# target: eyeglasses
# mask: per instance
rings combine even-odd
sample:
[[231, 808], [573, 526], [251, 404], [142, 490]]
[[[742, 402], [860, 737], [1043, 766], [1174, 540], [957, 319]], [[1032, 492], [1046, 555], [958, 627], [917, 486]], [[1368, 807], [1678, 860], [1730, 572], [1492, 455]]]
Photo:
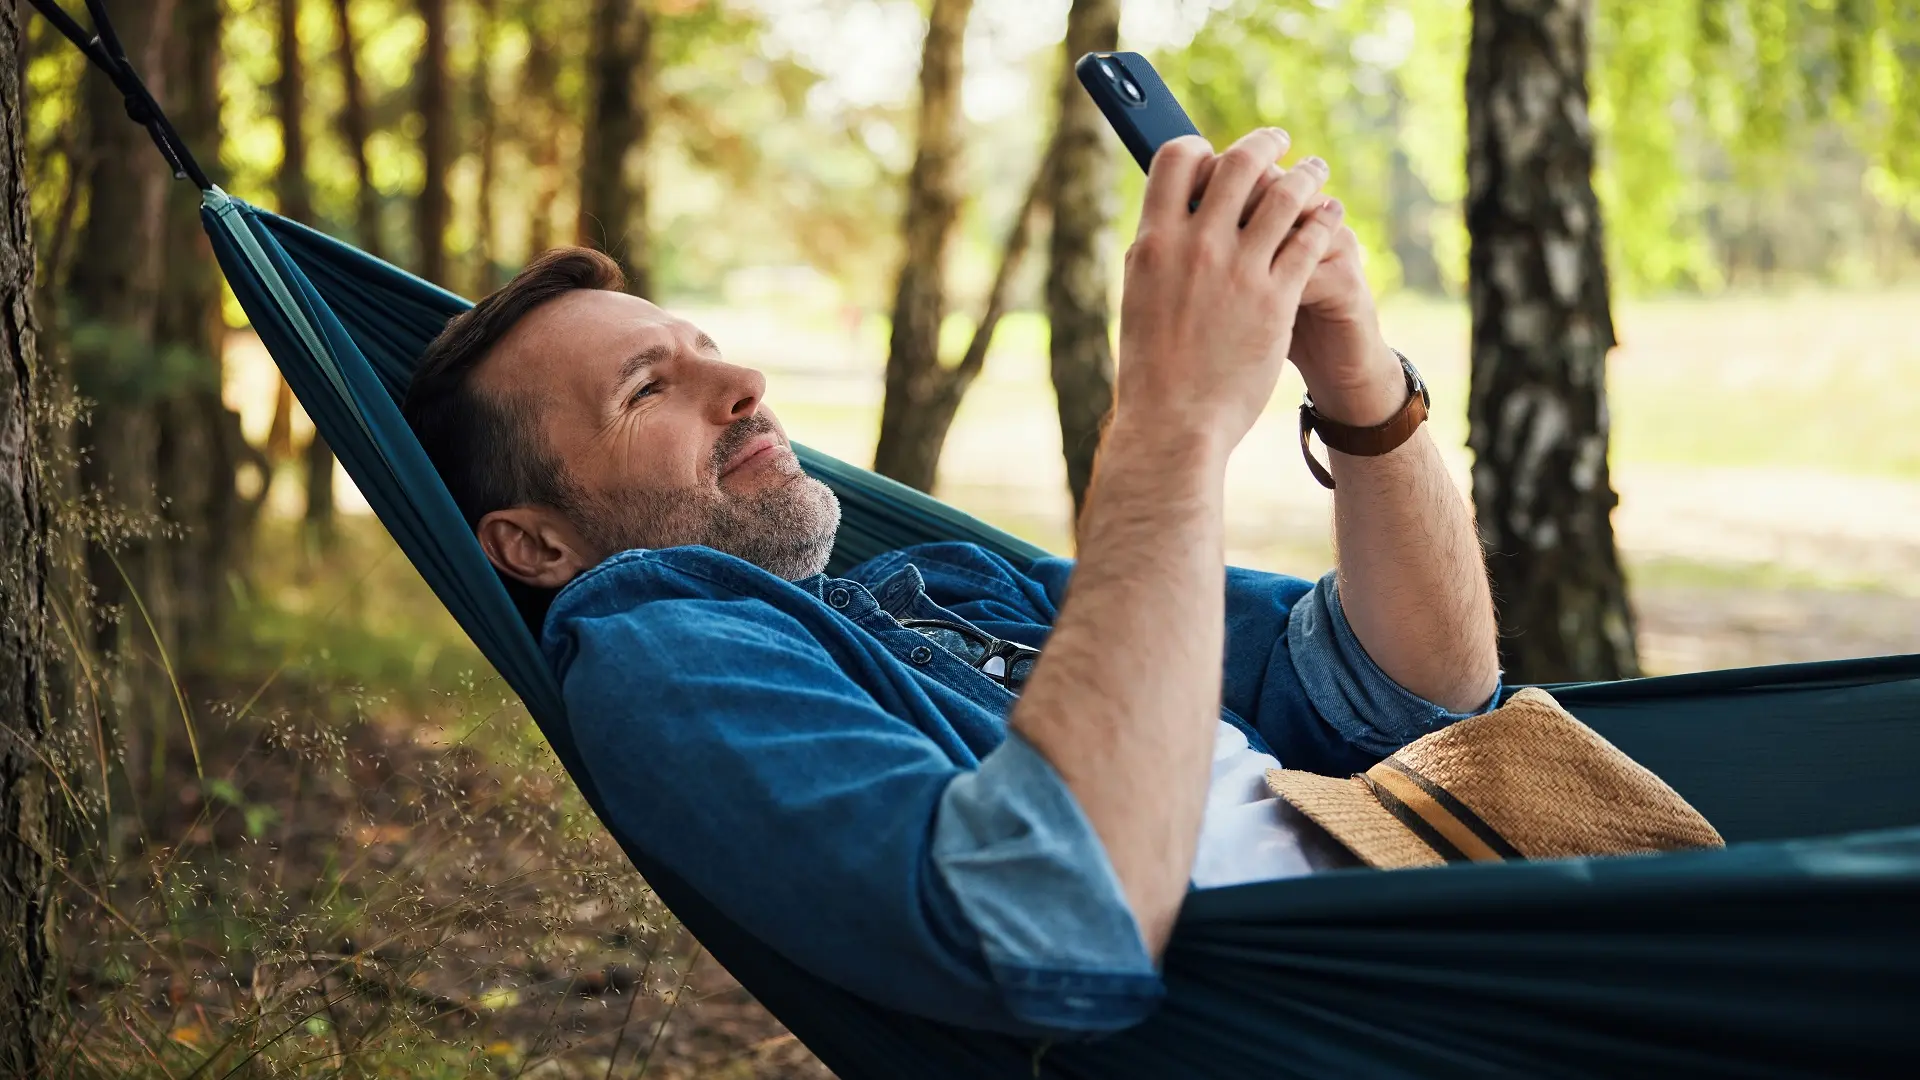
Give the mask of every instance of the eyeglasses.
[[913, 629], [1009, 690], [1017, 693], [1031, 673], [1041, 651], [1021, 644], [996, 638], [970, 626], [941, 619], [899, 619], [901, 627]]

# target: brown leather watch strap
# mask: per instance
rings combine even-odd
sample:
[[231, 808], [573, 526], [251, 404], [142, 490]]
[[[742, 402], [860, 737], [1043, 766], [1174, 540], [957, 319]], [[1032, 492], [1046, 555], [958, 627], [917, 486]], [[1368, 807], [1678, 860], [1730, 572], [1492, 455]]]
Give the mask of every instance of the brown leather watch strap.
[[1408, 399], [1399, 412], [1381, 424], [1365, 427], [1347, 425], [1323, 416], [1315, 409], [1310, 395], [1304, 399], [1300, 408], [1300, 445], [1309, 470], [1317, 481], [1330, 490], [1335, 487], [1333, 475], [1311, 453], [1308, 438], [1317, 431], [1328, 448], [1353, 456], [1379, 456], [1390, 452], [1406, 442], [1428, 417], [1430, 397], [1423, 381], [1409, 361], [1395, 350], [1407, 379]]

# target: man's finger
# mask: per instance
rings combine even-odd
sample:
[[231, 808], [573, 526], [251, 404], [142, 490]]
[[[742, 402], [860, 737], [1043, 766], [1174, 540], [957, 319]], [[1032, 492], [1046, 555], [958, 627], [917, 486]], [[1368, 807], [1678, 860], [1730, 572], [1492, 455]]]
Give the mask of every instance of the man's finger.
[[1143, 205], [1143, 223], [1182, 221], [1186, 216], [1197, 173], [1202, 164], [1213, 158], [1211, 145], [1195, 134], [1172, 139], [1161, 146], [1150, 163]]
[[1274, 260], [1273, 270], [1288, 291], [1290, 300], [1297, 301], [1307, 282], [1327, 252], [1336, 243], [1344, 222], [1344, 205], [1337, 199], [1331, 199], [1305, 217], [1299, 229], [1285, 240]]
[[[1243, 224], [1264, 189], [1285, 173], [1278, 165], [1269, 165], [1256, 181], [1242, 219]], [[1193, 206], [1197, 207], [1220, 160], [1217, 155], [1203, 162], [1198, 173], [1192, 197]], [[1290, 137], [1285, 130], [1271, 129], [1281, 138], [1283, 156], [1290, 144]]]
[[1249, 250], [1261, 253], [1270, 260], [1283, 243], [1290, 243], [1288, 235], [1295, 225], [1304, 222], [1306, 213], [1319, 201], [1318, 194], [1330, 171], [1325, 162], [1317, 157], [1309, 157], [1266, 188], [1247, 223], [1245, 230]]
[[1287, 143], [1284, 134], [1275, 128], [1262, 128], [1246, 134], [1220, 156], [1208, 180], [1206, 192], [1200, 196], [1198, 214], [1203, 225], [1223, 223], [1237, 227], [1242, 219], [1255, 181], [1285, 150]]

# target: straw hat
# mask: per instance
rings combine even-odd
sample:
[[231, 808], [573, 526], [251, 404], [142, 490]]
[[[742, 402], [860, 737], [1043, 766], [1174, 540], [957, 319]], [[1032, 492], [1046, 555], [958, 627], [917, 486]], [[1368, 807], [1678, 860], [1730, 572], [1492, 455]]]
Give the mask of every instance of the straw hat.
[[1343, 779], [1293, 770], [1269, 770], [1269, 788], [1347, 846], [1362, 861], [1377, 868], [1403, 868], [1469, 861], [1481, 862], [1637, 853], [1725, 845], [1717, 831], [1672, 788], [1565, 711], [1544, 690], [1521, 689], [1502, 707], [1419, 738], [1363, 774]]

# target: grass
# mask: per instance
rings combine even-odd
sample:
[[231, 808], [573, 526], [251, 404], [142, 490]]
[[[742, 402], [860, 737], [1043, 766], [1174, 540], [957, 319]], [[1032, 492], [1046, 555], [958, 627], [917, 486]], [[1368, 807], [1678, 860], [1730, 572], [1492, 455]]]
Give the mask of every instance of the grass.
[[[205, 779], [177, 745], [156, 774], [116, 746], [75, 758], [114, 762], [108, 804], [97, 790], [65, 878], [69, 1025], [56, 1041], [60, 1077], [589, 1077], [649, 1075], [664, 1078], [822, 1075], [808, 1056], [702, 953], [658, 902], [590, 813], [531, 722], [373, 520], [345, 518], [336, 550], [321, 561], [303, 553], [292, 523], [270, 522], [258, 546], [256, 571], [223, 641], [196, 654], [208, 666], [181, 672], [200, 733]], [[139, 732], [82, 725], [121, 745]], [[97, 698], [110, 697], [113, 672], [104, 673]]]

